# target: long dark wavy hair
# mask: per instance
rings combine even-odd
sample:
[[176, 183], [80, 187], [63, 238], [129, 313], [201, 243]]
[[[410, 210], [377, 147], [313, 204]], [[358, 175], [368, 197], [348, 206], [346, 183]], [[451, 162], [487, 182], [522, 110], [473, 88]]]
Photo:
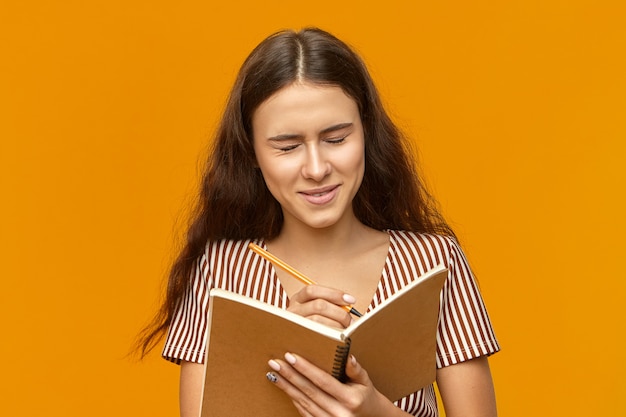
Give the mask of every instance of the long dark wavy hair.
[[358, 104], [364, 132], [365, 144], [365, 171], [362, 184], [353, 201], [354, 214], [363, 224], [378, 230], [392, 229], [434, 233], [455, 236], [441, 215], [434, 200], [427, 191], [417, 172], [415, 160], [403, 136], [383, 108], [379, 95], [364, 63], [348, 45], [327, 32], [316, 28], [308, 28], [298, 31], [280, 31], [268, 37], [255, 48], [243, 63], [230, 94], [207, 161], [199, 195], [199, 200], [182, 249], [170, 270], [165, 300], [151, 323], [139, 336], [138, 349], [142, 357], [156, 345], [170, 324], [179, 301], [188, 288], [195, 262], [203, 252], [207, 241], [221, 239], [275, 238], [280, 232], [284, 216], [279, 204], [270, 193], [256, 164], [253, 146], [252, 117], [258, 106], [279, 90], [297, 81], [304, 81], [317, 85], [338, 86]]

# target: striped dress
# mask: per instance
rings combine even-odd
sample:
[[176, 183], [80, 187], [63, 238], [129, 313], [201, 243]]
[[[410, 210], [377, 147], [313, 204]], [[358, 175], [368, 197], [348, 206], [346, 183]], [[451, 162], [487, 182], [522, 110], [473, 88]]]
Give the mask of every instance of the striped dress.
[[[500, 349], [481, 296], [464, 254], [453, 238], [429, 234], [421, 234], [403, 231], [388, 231], [390, 238], [389, 250], [376, 292], [367, 311], [373, 310], [396, 291], [437, 265], [442, 264], [450, 270], [441, 294], [437, 342], [437, 369], [496, 352]], [[165, 358], [176, 363], [183, 361], [202, 363], [205, 356], [207, 315], [208, 311], [209, 290], [215, 287], [238, 293], [283, 308], [288, 306], [287, 294], [280, 284], [272, 264], [252, 252], [248, 247], [249, 241], [218, 240], [208, 243], [204, 253], [197, 261], [188, 292], [179, 304], [168, 333], [163, 352]], [[435, 388], [431, 385], [396, 402], [397, 406], [412, 415], [433, 417], [438, 416]], [[257, 244], [266, 249], [265, 241], [255, 240]]]

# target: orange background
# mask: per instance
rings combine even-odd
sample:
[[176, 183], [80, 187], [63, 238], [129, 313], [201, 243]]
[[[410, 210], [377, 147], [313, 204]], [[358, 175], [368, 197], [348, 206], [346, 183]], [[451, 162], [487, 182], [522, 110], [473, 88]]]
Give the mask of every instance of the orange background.
[[157, 352], [140, 364], [124, 358], [135, 335], [154, 309], [186, 209], [195, 189], [199, 162], [236, 72], [245, 55], [265, 36], [280, 28], [316, 25], [331, 31], [357, 48], [367, 61], [395, 120], [414, 137], [429, 182], [458, 233], [480, 281], [503, 351], [491, 359], [500, 412], [504, 416], [626, 416], [626, 387], [624, 349], [626, 287], [622, 265], [625, 253], [626, 73], [626, 14], [623, 1], [388, 1], [367, 5], [360, 1], [274, 2], [148, 1], [24, 1], [0, 5], [0, 230], [3, 286], [0, 293], [2, 378], [0, 416], [171, 416], [177, 413], [177, 367], [160, 359]]

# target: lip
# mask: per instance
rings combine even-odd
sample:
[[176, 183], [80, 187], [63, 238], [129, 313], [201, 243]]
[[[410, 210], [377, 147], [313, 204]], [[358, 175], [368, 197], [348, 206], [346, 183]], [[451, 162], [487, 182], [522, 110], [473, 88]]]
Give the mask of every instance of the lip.
[[314, 205], [323, 205], [328, 203], [333, 200], [338, 193], [339, 185], [333, 185], [329, 186], [323, 187], [301, 191], [299, 193], [303, 198], [307, 202]]

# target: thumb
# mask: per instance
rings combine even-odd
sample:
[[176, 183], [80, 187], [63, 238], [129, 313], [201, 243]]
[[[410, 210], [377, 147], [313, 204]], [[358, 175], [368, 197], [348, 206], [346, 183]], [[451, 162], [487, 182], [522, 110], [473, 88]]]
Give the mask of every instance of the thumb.
[[358, 363], [354, 355], [350, 355], [346, 364], [346, 374], [350, 380], [350, 382], [359, 384], [363, 385], [367, 385], [371, 384], [367, 371]]

